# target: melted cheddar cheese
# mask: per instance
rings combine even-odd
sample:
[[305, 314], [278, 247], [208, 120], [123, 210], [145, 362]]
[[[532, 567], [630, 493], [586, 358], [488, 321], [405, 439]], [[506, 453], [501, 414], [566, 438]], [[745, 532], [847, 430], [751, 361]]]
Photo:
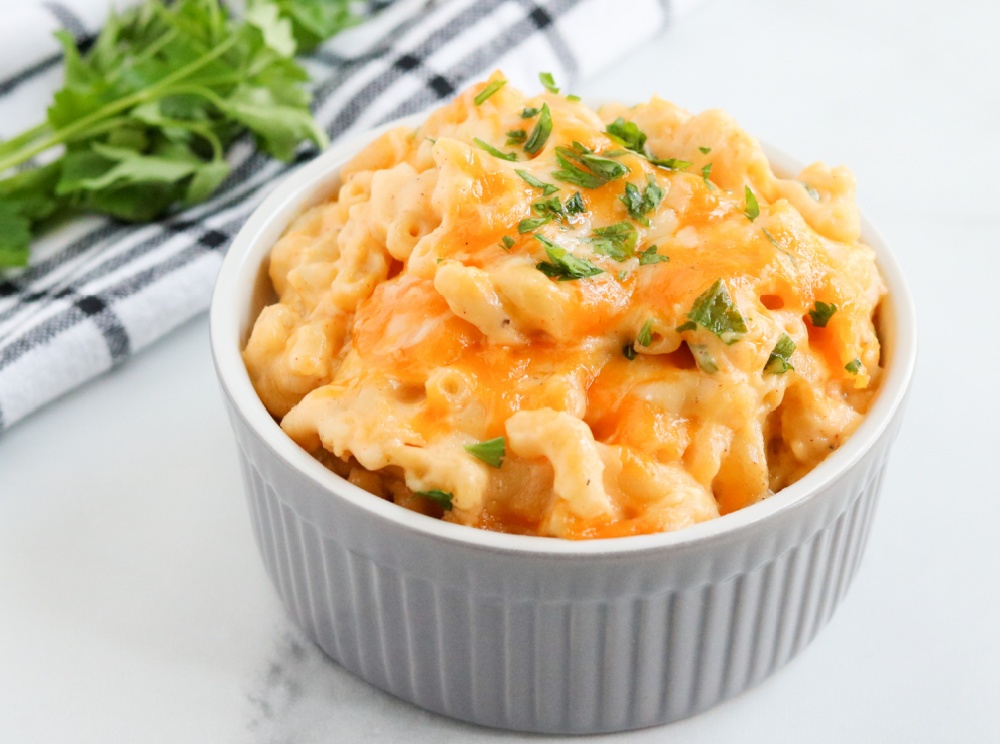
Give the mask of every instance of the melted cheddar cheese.
[[[813, 164], [793, 179], [776, 177], [759, 144], [723, 112], [692, 114], [658, 98], [632, 108], [613, 104], [597, 111], [551, 92], [529, 99], [507, 84], [477, 104], [483, 82], [436, 111], [417, 129], [395, 128], [371, 143], [341, 170], [339, 194], [299, 216], [273, 248], [268, 271], [279, 301], [261, 311], [243, 355], [262, 402], [290, 437], [352, 483], [400, 505], [467, 526], [574, 539], [671, 531], [755, 503], [803, 476], [850, 435], [870, 404], [880, 375], [880, 349], [873, 318], [885, 290], [871, 249], [861, 242], [853, 179], [846, 169]], [[503, 465], [487, 463], [466, 448], [498, 437]]]

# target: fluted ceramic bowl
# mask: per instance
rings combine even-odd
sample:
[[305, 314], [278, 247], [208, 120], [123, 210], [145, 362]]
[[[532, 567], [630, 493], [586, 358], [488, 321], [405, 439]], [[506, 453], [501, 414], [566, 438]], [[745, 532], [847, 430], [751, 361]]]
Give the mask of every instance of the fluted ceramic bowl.
[[[848, 441], [800, 481], [763, 501], [719, 518], [665, 534], [581, 541], [493, 533], [440, 521], [381, 500], [332, 473], [286, 436], [255, 394], [240, 353], [269, 290], [266, 274], [268, 252], [290, 222], [306, 208], [336, 192], [339, 168], [386, 127], [348, 138], [287, 178], [250, 217], [230, 248], [216, 286], [211, 312], [212, 351], [235, 436], [255, 535], [266, 570], [296, 623], [335, 661], [377, 687], [431, 711], [488, 726], [537, 732], [596, 733], [652, 726], [693, 715], [762, 681], [800, 651], [829, 619], [851, 583], [862, 556], [892, 442], [898, 429], [915, 360], [916, 338], [913, 304], [899, 267], [876, 230], [865, 220], [862, 238], [875, 249], [890, 292], [879, 317], [886, 373], [869, 414]], [[796, 173], [799, 165], [772, 147], [766, 150], [777, 172]], [[418, 118], [393, 123], [417, 125]]]

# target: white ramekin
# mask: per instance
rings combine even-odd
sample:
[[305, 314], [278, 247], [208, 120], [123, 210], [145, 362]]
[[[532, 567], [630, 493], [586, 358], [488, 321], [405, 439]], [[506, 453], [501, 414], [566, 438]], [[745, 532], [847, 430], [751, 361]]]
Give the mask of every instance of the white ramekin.
[[[887, 373], [869, 415], [850, 439], [805, 478], [766, 500], [726, 516], [673, 533], [578, 542], [487, 532], [438, 521], [376, 498], [335, 475], [290, 440], [267, 412], [252, 387], [240, 355], [264, 293], [268, 251], [294, 217], [338, 188], [338, 168], [385, 127], [345, 140], [288, 177], [251, 216], [230, 247], [214, 293], [210, 318], [213, 356], [236, 437], [255, 536], [268, 573], [294, 619], [336, 661], [370, 683], [428, 710], [493, 727], [552, 733], [596, 733], [644, 727], [691, 716], [766, 678], [803, 648], [830, 617], [851, 582], [864, 549], [891, 444], [898, 429], [915, 360], [916, 336], [913, 303], [899, 268], [878, 232], [865, 220], [864, 239], [875, 248], [890, 293], [880, 319]], [[795, 161], [767, 147], [776, 171], [798, 172]], [[420, 116], [391, 124], [416, 125]]]

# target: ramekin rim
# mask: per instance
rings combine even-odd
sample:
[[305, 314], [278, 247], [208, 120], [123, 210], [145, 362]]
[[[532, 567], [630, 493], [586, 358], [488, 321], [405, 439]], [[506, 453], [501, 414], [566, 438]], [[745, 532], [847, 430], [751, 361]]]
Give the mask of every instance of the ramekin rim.
[[[488, 551], [528, 554], [565, 555], [581, 558], [672, 549], [726, 538], [787, 511], [819, 494], [850, 469], [880, 440], [906, 396], [915, 367], [917, 336], [913, 299], [898, 262], [879, 231], [862, 213], [862, 237], [876, 251], [878, 264], [887, 285], [895, 322], [890, 360], [872, 406], [848, 440], [800, 480], [766, 499], [728, 514], [671, 532], [578, 541], [494, 532], [446, 522], [411, 511], [374, 496], [333, 473], [288, 437], [265, 409], [251, 383], [241, 356], [237, 301], [242, 283], [254, 277], [270, 247], [262, 248], [264, 232], [279, 224], [282, 231], [315, 197], [356, 150], [390, 128], [415, 125], [427, 117], [424, 111], [346, 137], [310, 162], [286, 174], [249, 217], [230, 245], [215, 285], [210, 310], [210, 332], [212, 356], [221, 387], [250, 429], [275, 455], [330, 493], [372, 514], [437, 540], [460, 543]], [[802, 167], [800, 162], [780, 149], [762, 142], [770, 164], [791, 173]]]

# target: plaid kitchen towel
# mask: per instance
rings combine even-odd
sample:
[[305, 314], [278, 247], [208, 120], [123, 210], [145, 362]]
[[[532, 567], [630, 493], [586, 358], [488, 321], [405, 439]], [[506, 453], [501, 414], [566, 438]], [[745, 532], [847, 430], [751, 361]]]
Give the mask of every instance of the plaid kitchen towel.
[[[149, 225], [129, 225], [98, 218], [82, 218], [35, 242], [30, 267], [0, 274], [0, 432], [49, 401], [116, 365], [208, 307], [214, 281], [228, 242], [274, 182], [292, 166], [256, 153], [248, 139], [231, 148], [231, 174], [210, 201]], [[538, 71], [550, 71], [563, 86], [595, 72], [658, 32], [671, 16], [670, 0], [628, 0], [628, 13], [622, 13], [623, 0], [402, 0], [369, 4], [370, 17], [354, 29], [342, 33], [303, 60], [315, 84], [314, 115], [333, 139], [433, 105], [499, 67], [514, 84], [529, 91], [539, 89]], [[61, 2], [22, 3], [0, 16], [0, 139], [42, 120], [50, 94], [62, 84], [61, 59], [50, 33], [63, 27], [85, 46], [108, 11], [108, 0], [65, 0]]]

